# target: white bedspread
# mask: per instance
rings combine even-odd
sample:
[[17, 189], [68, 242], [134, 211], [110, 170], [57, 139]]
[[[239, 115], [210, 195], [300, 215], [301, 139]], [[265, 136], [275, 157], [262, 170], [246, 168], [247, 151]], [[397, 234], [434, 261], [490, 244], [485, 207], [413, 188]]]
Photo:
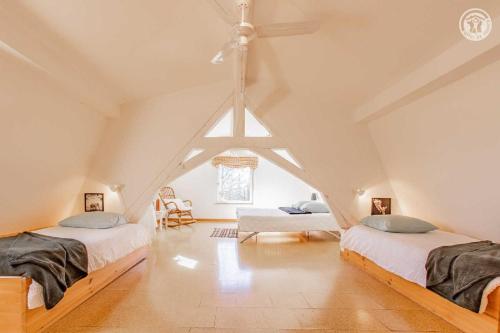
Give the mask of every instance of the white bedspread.
[[258, 208], [237, 208], [237, 216], [239, 220], [239, 231], [246, 232], [290, 232], [313, 231], [333, 231], [339, 229], [334, 217], [329, 213], [298, 214], [292, 215], [278, 209]]
[[[367, 258], [386, 270], [424, 287], [426, 286], [426, 272], [425, 265], [429, 252], [437, 247], [477, 241], [479, 240], [466, 236], [437, 230], [422, 234], [409, 234], [384, 232], [362, 225], [356, 225], [343, 234], [340, 243], [341, 249], [346, 249], [354, 251]], [[483, 312], [487, 304], [487, 295], [500, 285], [500, 277], [490, 282], [483, 294], [483, 298], [481, 306], [481, 312]]]
[[[88, 254], [88, 266], [89, 273], [99, 269], [129, 254], [135, 250], [146, 245], [150, 244], [151, 240], [150, 234], [143, 225], [136, 224], [126, 224], [114, 228], [106, 229], [93, 229], [62, 227], [58, 226], [36, 230], [35, 233], [56, 237], [76, 239], [85, 244]], [[41, 285], [33, 281], [28, 292], [28, 308], [33, 309], [44, 305], [43, 296], [43, 290]]]

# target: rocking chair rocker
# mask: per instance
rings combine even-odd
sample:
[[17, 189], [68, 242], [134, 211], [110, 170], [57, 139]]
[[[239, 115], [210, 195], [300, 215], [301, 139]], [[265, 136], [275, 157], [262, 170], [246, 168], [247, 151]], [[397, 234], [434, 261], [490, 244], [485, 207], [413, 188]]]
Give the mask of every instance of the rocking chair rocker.
[[[162, 187], [159, 192], [159, 197], [167, 213], [165, 219], [163, 223], [168, 227], [178, 227], [178, 226], [191, 224], [197, 222], [192, 215], [192, 204], [191, 200], [185, 200], [177, 199], [173, 188], [169, 187]], [[171, 216], [176, 216], [172, 222]], [[186, 216], [189, 219], [185, 219]]]

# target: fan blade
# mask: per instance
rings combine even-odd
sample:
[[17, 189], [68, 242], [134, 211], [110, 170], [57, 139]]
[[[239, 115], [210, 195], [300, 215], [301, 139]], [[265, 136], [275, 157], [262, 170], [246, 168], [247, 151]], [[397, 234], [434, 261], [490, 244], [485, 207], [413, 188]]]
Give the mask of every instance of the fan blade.
[[236, 47], [234, 42], [232, 41], [224, 44], [221, 50], [218, 51], [216, 55], [212, 58], [211, 63], [214, 64], [220, 64], [224, 62], [226, 58], [228, 58], [231, 53], [232, 53], [234, 48]]
[[238, 18], [236, 17], [229, 11], [218, 2], [218, 0], [207, 0], [210, 5], [212, 6], [219, 16], [222, 19], [227, 23], [231, 25], [233, 25], [238, 22]]
[[311, 34], [319, 30], [320, 26], [320, 21], [304, 21], [302, 22], [279, 23], [260, 26], [257, 26], [255, 29], [258, 37], [264, 37], [262, 38], [273, 37], [288, 36], [292, 35]]

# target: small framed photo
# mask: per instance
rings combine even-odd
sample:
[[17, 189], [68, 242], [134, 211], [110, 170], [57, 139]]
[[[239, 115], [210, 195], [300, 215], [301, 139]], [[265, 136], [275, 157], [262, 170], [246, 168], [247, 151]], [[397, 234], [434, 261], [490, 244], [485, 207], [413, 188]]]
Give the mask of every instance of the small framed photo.
[[86, 193], [84, 194], [85, 204], [85, 212], [102, 211], [104, 211], [104, 194], [102, 193]]
[[372, 198], [371, 215], [390, 215], [391, 213], [391, 198]]

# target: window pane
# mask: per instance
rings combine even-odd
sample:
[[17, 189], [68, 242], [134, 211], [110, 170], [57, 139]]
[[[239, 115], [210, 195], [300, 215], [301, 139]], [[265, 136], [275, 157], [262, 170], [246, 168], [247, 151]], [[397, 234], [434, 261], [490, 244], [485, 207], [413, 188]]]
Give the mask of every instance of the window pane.
[[246, 203], [252, 203], [253, 181], [253, 171], [250, 167], [242, 168], [230, 168], [219, 164], [218, 171], [218, 179], [217, 202]]

